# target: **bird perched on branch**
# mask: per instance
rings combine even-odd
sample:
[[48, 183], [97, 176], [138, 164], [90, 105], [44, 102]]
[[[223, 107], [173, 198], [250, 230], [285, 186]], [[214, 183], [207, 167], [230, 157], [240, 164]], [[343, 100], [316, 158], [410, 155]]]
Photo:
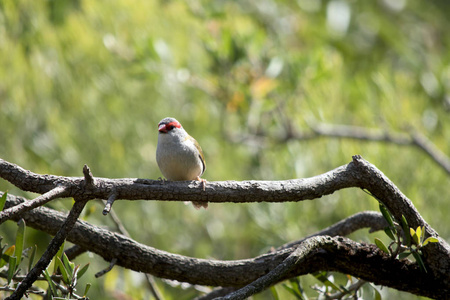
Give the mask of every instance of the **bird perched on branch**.
[[[201, 181], [205, 190], [206, 180], [199, 177], [204, 173], [206, 166], [204, 156], [201, 148], [198, 142], [186, 132], [182, 126], [176, 119], [168, 117], [161, 120], [158, 125], [158, 129], [159, 133], [156, 154], [156, 161], [163, 175], [167, 180], [178, 181], [196, 180]], [[209, 203], [193, 202], [193, 206], [197, 209], [201, 207], [207, 208]]]

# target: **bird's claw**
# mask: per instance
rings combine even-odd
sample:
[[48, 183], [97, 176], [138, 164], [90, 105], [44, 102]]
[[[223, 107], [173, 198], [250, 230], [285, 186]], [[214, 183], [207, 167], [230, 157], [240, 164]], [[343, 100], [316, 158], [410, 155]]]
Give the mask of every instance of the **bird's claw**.
[[206, 189], [206, 181], [207, 183], [206, 179], [200, 178], [198, 175], [196, 179], [197, 181], [201, 181], [203, 190], [204, 192]]

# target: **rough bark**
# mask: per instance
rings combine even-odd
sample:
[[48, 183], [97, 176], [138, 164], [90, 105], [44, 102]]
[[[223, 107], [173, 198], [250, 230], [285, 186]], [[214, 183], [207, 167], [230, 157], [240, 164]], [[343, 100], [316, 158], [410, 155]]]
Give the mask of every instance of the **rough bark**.
[[[355, 276], [374, 283], [433, 298], [443, 298], [450, 293], [450, 247], [424, 220], [408, 198], [379, 170], [359, 156], [355, 156], [352, 162], [329, 172], [311, 178], [280, 181], [237, 181], [208, 182], [205, 192], [198, 182], [165, 182], [141, 179], [110, 179], [93, 177], [88, 168], [84, 169], [84, 177], [67, 177], [36, 174], [0, 159], [0, 176], [23, 190], [48, 195], [32, 201], [43, 201], [57, 194], [83, 201], [97, 198], [102, 199], [152, 200], [212, 202], [278, 202], [312, 200], [344, 188], [354, 187], [366, 189], [388, 208], [398, 221], [403, 214], [411, 227], [424, 226], [427, 236], [437, 237], [439, 242], [430, 244], [423, 248], [424, 258], [429, 273], [424, 273], [414, 264], [407, 260], [400, 261], [388, 257], [374, 246], [355, 242], [342, 237], [314, 236], [282, 246], [273, 252], [250, 259], [234, 261], [222, 261], [191, 258], [158, 250], [136, 242], [122, 235], [79, 221], [67, 235], [67, 239], [85, 249], [98, 254], [108, 261], [116, 259], [118, 265], [137, 271], [195, 284], [215, 286], [243, 287], [263, 278], [277, 278], [267, 283], [263, 287], [287, 278], [320, 270], [337, 271]], [[28, 210], [29, 205], [21, 205], [19, 197], [9, 197], [6, 209], [0, 215], [1, 220], [24, 218], [30, 226], [54, 235], [67, 216], [43, 207]], [[351, 231], [344, 223], [325, 230], [320, 234], [344, 234], [343, 230]], [[289, 264], [288, 270], [282, 267], [287, 258], [295, 256], [299, 252], [303, 253], [301, 263]], [[278, 268], [284, 271], [271, 277]], [[306, 251], [312, 242], [315, 246]]]

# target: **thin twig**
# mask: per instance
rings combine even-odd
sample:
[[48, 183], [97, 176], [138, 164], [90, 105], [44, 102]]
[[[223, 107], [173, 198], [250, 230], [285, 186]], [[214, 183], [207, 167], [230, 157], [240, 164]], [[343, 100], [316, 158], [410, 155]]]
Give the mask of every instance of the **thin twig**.
[[64, 251], [67, 256], [69, 260], [70, 262], [78, 256], [86, 252], [87, 250], [82, 247], [78, 245], [73, 245], [73, 246], [69, 248]]
[[350, 291], [356, 291], [362, 287], [363, 285], [367, 283], [366, 281], [362, 280], [358, 280], [358, 281], [354, 283], [347, 288], [345, 290], [334, 293], [335, 294], [326, 295], [326, 299], [340, 299], [344, 296], [349, 294]]
[[[17, 275], [19, 274], [12, 276], [12, 279], [16, 281], [20, 281], [24, 279], [25, 279], [26, 275]], [[62, 275], [59, 275], [54, 274], [50, 275], [50, 278], [54, 280], [60, 280], [62, 279]], [[1, 278], [5, 278], [6, 279], [8, 275], [4, 272], [1, 272], [0, 275]], [[39, 276], [36, 280], [44, 281], [47, 280], [44, 276]]]
[[[158, 300], [162, 299], [162, 297], [157, 287], [153, 276], [147, 273], [145, 273], [146, 282], [149, 287], [150, 291], [156, 300]], [[124, 235], [131, 238], [131, 236], [123, 224], [113, 208], [111, 208], [109, 213], [119, 232]], [[101, 201], [106, 204], [106, 201]]]
[[422, 134], [418, 132], [414, 132], [413, 134], [412, 132], [412, 137], [414, 144], [418, 146], [421, 149], [427, 154], [444, 169], [445, 169], [448, 174], [450, 174], [450, 159], [439, 149], [427, 138]]
[[163, 299], [163, 298], [157, 286], [153, 276], [147, 273], [145, 275], [148, 286], [155, 300], [159, 300]]
[[42, 205], [56, 198], [65, 197], [67, 190], [65, 186], [59, 186], [38, 197], [31, 201], [24, 202], [8, 209], [3, 210], [0, 214], [0, 225], [5, 221], [10, 219], [18, 215], [30, 210]]
[[105, 269], [101, 271], [96, 273], [95, 276], [97, 278], [101, 277], [102, 276], [112, 270], [115, 265], [117, 262], [117, 258], [113, 258], [111, 261], [109, 266]]
[[64, 295], [69, 295], [70, 293], [70, 299], [75, 299], [77, 300], [81, 299], [85, 299], [87, 298], [78, 295], [74, 293], [72, 293], [64, 286], [57, 282], [53, 282], [56, 288], [60, 290], [63, 294]]
[[[26, 294], [30, 294], [43, 295], [45, 294], [45, 291], [43, 290], [38, 290], [38, 289], [33, 287], [33, 288], [26, 291]], [[15, 289], [11, 287], [7, 286], [1, 286], [0, 289], [0, 291], [12, 292], [16, 290]]]
[[106, 216], [111, 210], [113, 204], [116, 199], [117, 195], [115, 191], [113, 190], [111, 194], [109, 196], [103, 211], [102, 213]]
[[[119, 232], [124, 235], [131, 238], [131, 236], [123, 224], [113, 208], [109, 206], [108, 209], [110, 210], [108, 211], [111, 218], [114, 223], [115, 224], [118, 231]], [[106, 200], [102, 200], [103, 204], [104, 202], [105, 208], [105, 210], [108, 204]]]
[[389, 143], [402, 146], [415, 146], [422, 150], [443, 169], [450, 175], [450, 158], [447, 156], [422, 134], [416, 131], [409, 133], [394, 132], [385, 130], [354, 126], [334, 124], [328, 124], [307, 122], [310, 129], [309, 131], [295, 131], [293, 125], [288, 121], [285, 127], [285, 135], [280, 138], [274, 138], [268, 135], [252, 133], [242, 134], [237, 135], [231, 134], [227, 134], [227, 138], [234, 143], [246, 143], [252, 145], [262, 146], [271, 140], [284, 143], [290, 140], [296, 140], [300, 141], [316, 139], [322, 137], [342, 139], [350, 139], [362, 141], [379, 142]]

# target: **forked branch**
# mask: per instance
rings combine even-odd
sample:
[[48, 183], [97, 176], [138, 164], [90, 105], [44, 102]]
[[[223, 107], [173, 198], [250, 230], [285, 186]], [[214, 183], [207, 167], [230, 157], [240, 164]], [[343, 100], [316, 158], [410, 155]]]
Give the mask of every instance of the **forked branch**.
[[[43, 194], [50, 199], [49, 193], [61, 188], [61, 197], [72, 197], [86, 201], [91, 199], [138, 200], [190, 201], [219, 203], [224, 202], [278, 202], [312, 200], [345, 188], [355, 187], [367, 190], [389, 210], [398, 221], [404, 215], [411, 227], [423, 226], [427, 236], [436, 237], [440, 242], [430, 244], [422, 249], [429, 274], [423, 274], [414, 263], [389, 258], [373, 245], [368, 245], [337, 237], [315, 236], [287, 244], [272, 252], [250, 259], [235, 261], [220, 261], [190, 258], [161, 251], [138, 243], [126, 237], [78, 220], [66, 238], [84, 249], [100, 254], [107, 262], [117, 258], [116, 265], [161, 277], [202, 285], [230, 287], [241, 287], [249, 285], [253, 291], [288, 278], [320, 270], [338, 271], [352, 275], [374, 283], [430, 297], [437, 297], [443, 293], [450, 293], [450, 247], [424, 220], [408, 198], [379, 170], [359, 156], [354, 156], [352, 162], [321, 175], [309, 178], [280, 181], [233, 181], [209, 182], [204, 191], [199, 183], [193, 181], [162, 183], [156, 180], [136, 179], [118, 179], [94, 178], [86, 167], [83, 177], [67, 177], [36, 174], [0, 159], [0, 176], [22, 189]], [[22, 210], [17, 214], [12, 214], [9, 218], [23, 217], [29, 225], [51, 234], [64, 223], [66, 216], [43, 207], [38, 207], [30, 211]], [[358, 220], [356, 216], [349, 222], [336, 224], [320, 233], [331, 234], [353, 231], [347, 225]], [[8, 198], [8, 207], [23, 205], [19, 198]], [[378, 225], [368, 226], [380, 229], [379, 216], [375, 216]], [[302, 263], [290, 263], [300, 258]]]

